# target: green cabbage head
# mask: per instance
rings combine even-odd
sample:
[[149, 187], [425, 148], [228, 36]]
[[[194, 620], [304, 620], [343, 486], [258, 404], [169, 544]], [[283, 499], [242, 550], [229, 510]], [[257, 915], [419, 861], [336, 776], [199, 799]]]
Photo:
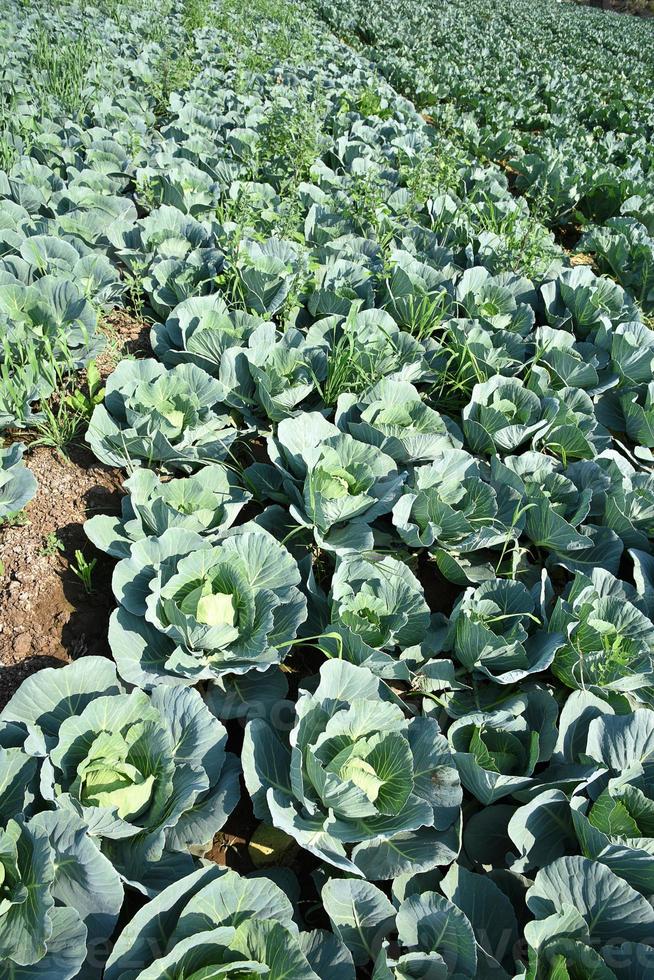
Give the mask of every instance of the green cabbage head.
[[282, 661], [290, 651], [300, 626], [306, 618], [306, 600], [299, 588], [300, 572], [295, 558], [267, 531], [253, 523], [239, 526], [216, 545], [196, 533], [172, 527], [158, 538], [146, 538], [133, 544], [130, 555], [115, 567], [113, 589], [122, 606], [110, 618], [109, 641], [121, 676], [130, 683], [146, 688], [161, 683], [191, 684], [200, 680], [214, 681], [228, 674], [242, 675], [252, 670], [262, 671]]
[[409, 870], [425, 870], [450, 863], [458, 847], [456, 826], [461, 800], [460, 781], [447, 742], [434, 719], [419, 717], [410, 719], [379, 678], [366, 669], [335, 658], [322, 665], [316, 690], [301, 692], [296, 707], [296, 719], [289, 738], [282, 738], [271, 725], [259, 718], [247, 723], [243, 752], [244, 775], [256, 815], [294, 838], [300, 845], [327, 862], [351, 874], [372, 879], [387, 879]]
[[26, 679], [3, 711], [0, 720], [25, 731], [24, 749], [40, 762], [40, 793], [48, 807], [83, 822], [102, 853], [130, 884], [149, 895], [194, 867], [188, 848], [207, 849], [239, 799], [238, 761], [224, 750], [227, 736], [224, 726], [209, 710], [197, 691], [183, 687], [159, 687], [150, 695], [139, 689], [127, 693], [118, 681], [114, 664], [105, 658], [86, 657], [60, 669], [45, 669]]

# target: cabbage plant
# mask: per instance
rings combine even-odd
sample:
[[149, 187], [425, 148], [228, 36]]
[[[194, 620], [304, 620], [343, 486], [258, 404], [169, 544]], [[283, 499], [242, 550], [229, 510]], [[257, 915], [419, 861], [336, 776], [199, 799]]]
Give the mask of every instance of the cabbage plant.
[[5, 518], [22, 510], [36, 494], [37, 488], [37, 482], [35, 477], [22, 461], [24, 446], [20, 443], [14, 443], [5, 449], [0, 449], [0, 522]]
[[557, 460], [542, 453], [526, 452], [519, 455], [505, 457], [501, 463], [496, 457], [492, 462], [492, 472], [497, 483], [509, 486], [520, 496], [520, 525], [525, 537], [544, 557], [548, 567], [560, 564], [572, 572], [598, 566], [616, 572], [623, 548], [620, 540], [607, 521], [602, 521], [600, 500], [609, 481], [596, 463], [583, 460], [564, 469]]
[[611, 529], [622, 541], [625, 547], [647, 552], [651, 551], [650, 536], [654, 518], [654, 477], [651, 473], [639, 470], [622, 455], [612, 450], [607, 450], [593, 461], [583, 461], [569, 469], [569, 475], [579, 488], [581, 497], [590, 495], [590, 515], [595, 522]]
[[181, 363], [194, 364], [216, 378], [220, 377], [220, 368], [224, 357], [233, 357], [232, 348], [236, 354], [247, 347], [250, 337], [263, 327], [266, 336], [272, 331], [273, 338], [276, 330], [272, 324], [258, 317], [239, 310], [230, 311], [221, 295], [216, 293], [204, 296], [193, 296], [181, 302], [169, 314], [164, 323], [155, 323], [152, 328], [151, 339], [153, 354], [167, 366], [171, 367]]
[[596, 275], [585, 265], [562, 271], [554, 280], [544, 284], [541, 289], [547, 321], [553, 327], [567, 330], [581, 340], [594, 337], [620, 323], [637, 319], [635, 307], [632, 300], [619, 285], [606, 277]]
[[652, 271], [652, 258], [653, 240], [651, 232], [644, 224], [632, 218], [620, 216], [609, 218], [604, 226], [589, 228], [580, 240], [579, 247], [594, 253], [601, 271], [615, 278], [639, 300], [643, 310], [650, 313], [654, 306], [654, 275]]
[[263, 671], [283, 660], [290, 651], [299, 627], [306, 617], [306, 600], [299, 589], [300, 574], [296, 560], [270, 533], [253, 523], [239, 527], [217, 544], [183, 528], [171, 527], [159, 537], [145, 538], [132, 545], [130, 555], [116, 566], [112, 585], [121, 607], [112, 614], [108, 638], [121, 676], [130, 683], [146, 688], [163, 683], [190, 685], [198, 681], [218, 679], [227, 674], [243, 674], [251, 670]]
[[272, 322], [239, 310], [230, 311], [220, 294], [189, 298], [178, 305], [171, 313], [164, 324], [154, 324], [151, 333], [153, 349], [158, 358], [170, 366], [182, 363], [194, 364], [218, 380], [222, 387], [221, 400], [238, 409], [249, 418], [262, 418], [277, 421], [294, 413], [300, 403], [316, 392], [326, 373], [326, 356], [324, 348], [307, 342], [304, 334], [291, 327], [281, 333]]
[[246, 477], [259, 494], [285, 504], [290, 501], [289, 512], [294, 521], [313, 530], [316, 542], [322, 547], [338, 552], [371, 549], [374, 536], [369, 525], [378, 517], [390, 511], [400, 490], [405, 475], [398, 473], [394, 460], [374, 447], [358, 441], [329, 422], [319, 412], [309, 412], [280, 422], [275, 436], [268, 438], [268, 454], [272, 464], [254, 463], [246, 472]]
[[389, 262], [389, 274], [383, 284], [382, 295], [382, 305], [388, 310], [399, 325], [406, 328], [412, 326], [424, 313], [428, 314], [435, 310], [446, 312], [451, 307], [452, 299], [451, 295], [452, 291], [451, 274], [453, 270], [451, 263], [446, 261], [442, 267], [421, 260], [404, 249], [392, 249]]
[[654, 449], [654, 381], [635, 390], [627, 390], [618, 397], [623, 421], [621, 426], [629, 438], [635, 445], [635, 455], [650, 462], [653, 457], [651, 450]]
[[438, 393], [444, 402], [455, 400], [466, 395], [476, 383], [487, 381], [496, 375], [510, 377], [522, 371], [530, 349], [527, 340], [521, 334], [505, 329], [492, 328], [486, 321], [467, 318], [452, 318], [444, 321], [442, 334], [438, 335], [433, 366], [439, 377]]
[[546, 397], [543, 400], [549, 424], [545, 430], [537, 433], [533, 441], [535, 447], [554, 454], [566, 462], [577, 459], [591, 459], [609, 447], [611, 440], [608, 430], [597, 420], [594, 404], [589, 394], [581, 389], [575, 388], [564, 388], [559, 390], [554, 398]]
[[504, 273], [493, 276], [482, 265], [465, 270], [456, 287], [456, 299], [465, 316], [480, 319], [494, 328], [527, 335], [533, 326], [535, 317], [533, 308], [536, 304], [536, 295], [532, 282], [513, 273]]
[[195, 475], [163, 481], [151, 470], [138, 470], [123, 484], [128, 493], [121, 499], [121, 517], [99, 514], [87, 520], [84, 525], [85, 533], [97, 548], [116, 558], [128, 558], [132, 543], [148, 537], [160, 537], [167, 530], [174, 527], [200, 534], [210, 541], [217, 541], [233, 524], [251, 496], [237, 484], [232, 472], [220, 463], [204, 465]]
[[592, 393], [600, 387], [600, 370], [607, 367], [608, 355], [594, 344], [577, 340], [574, 334], [564, 330], [540, 324], [535, 330], [532, 336], [534, 348], [534, 363], [531, 368], [532, 372], [541, 379], [541, 383], [555, 391], [565, 388], [581, 388]]
[[623, 693], [636, 701], [652, 703], [654, 624], [647, 614], [645, 602], [632, 586], [602, 569], [595, 569], [587, 574], [578, 572], [564, 595], [558, 599], [549, 619], [549, 630], [565, 636], [565, 644], [558, 650], [551, 669], [561, 681], [571, 688], [589, 690], [601, 697], [611, 698], [614, 694]]
[[[204, 213], [213, 211], [220, 192], [220, 186], [208, 172], [196, 166], [188, 159], [177, 157], [170, 151], [161, 151], [154, 155], [151, 166], [138, 168], [136, 179], [138, 198], [147, 197], [148, 204], [169, 205], [196, 218], [201, 217]], [[147, 195], [142, 192], [147, 188]]]
[[454, 606], [443, 643], [444, 650], [451, 653], [467, 672], [481, 675], [501, 684], [517, 683], [531, 674], [541, 672], [549, 668], [557, 651], [564, 643], [564, 635], [546, 630], [537, 601], [524, 584], [518, 581], [495, 579], [467, 589]]
[[414, 383], [432, 377], [426, 346], [408, 332], [400, 330], [390, 314], [380, 309], [361, 309], [356, 301], [349, 305], [347, 316], [335, 315], [318, 320], [307, 330], [307, 339], [310, 344], [324, 347], [328, 361], [328, 372], [337, 373], [345, 356], [352, 362], [350, 369], [354, 368], [353, 375], [364, 382], [368, 388], [383, 378], [391, 378]]
[[533, 384], [536, 390], [526, 387], [520, 379], [496, 376], [473, 387], [470, 403], [463, 409], [463, 430], [468, 447], [475, 452], [493, 455], [513, 452], [528, 441], [535, 448], [547, 449], [565, 460], [591, 458], [609, 446], [610, 440], [608, 432], [596, 419], [592, 399], [582, 389], [564, 388], [556, 392], [556, 397], [546, 391], [540, 392], [538, 383]]
[[329, 315], [347, 315], [353, 300], [370, 309], [374, 303], [373, 272], [376, 263], [371, 256], [360, 253], [351, 257], [344, 250], [340, 252], [334, 251], [321, 255], [322, 261], [316, 272], [316, 286], [307, 298], [307, 307], [312, 316]]
[[431, 464], [418, 467], [410, 474], [392, 511], [393, 524], [401, 540], [412, 548], [427, 548], [434, 554], [442, 574], [456, 582], [461, 582], [461, 570], [464, 569], [464, 582], [475, 575], [474, 568], [478, 563], [484, 576], [493, 570], [485, 560], [487, 550], [516, 541], [524, 525], [521, 491], [511, 481], [495, 479], [495, 470], [463, 450], [444, 449]]
[[654, 912], [649, 902], [623, 879], [604, 865], [586, 857], [572, 855], [558, 858], [538, 872], [526, 898], [527, 904], [535, 919], [524, 927], [529, 950], [529, 965], [522, 977], [526, 980], [536, 980], [540, 977], [573, 976], [594, 976], [615, 980], [631, 977], [646, 977], [654, 964], [654, 948], [651, 943], [654, 932]]
[[555, 746], [556, 736], [555, 724], [558, 711], [556, 702], [551, 692], [543, 686], [525, 685], [519, 695], [514, 695], [495, 710], [471, 710], [456, 719], [448, 729], [448, 737], [464, 787], [486, 807], [505, 796], [533, 788], [535, 782], [534, 774], [537, 763], [549, 761]]
[[461, 800], [460, 780], [447, 743], [434, 719], [419, 717], [409, 720], [381, 682], [370, 670], [339, 660], [330, 660], [321, 667], [318, 685], [313, 692], [302, 691], [296, 705], [295, 723], [286, 738], [264, 720], [255, 718], [247, 725], [242, 756], [245, 781], [257, 816], [291, 836], [302, 847], [341, 870], [370, 879], [388, 879], [406, 871], [427, 870], [452, 861], [458, 849], [456, 828]]
[[303, 268], [303, 261], [297, 246], [291, 242], [276, 238], [271, 238], [262, 244], [253, 240], [242, 240], [239, 245], [236, 267], [237, 283], [235, 287], [245, 307], [253, 313], [261, 315], [271, 315], [277, 312], [286, 300]]
[[[254, 338], [247, 355], [249, 372], [253, 388], [254, 414], [260, 418], [276, 422], [320, 403], [319, 392], [327, 371], [327, 359], [324, 347], [312, 345], [301, 332], [293, 328], [288, 328], [278, 341], [272, 343], [262, 336]], [[237, 405], [244, 386], [242, 385], [231, 397]]]
[[0, 429], [4, 430], [9, 427], [20, 429], [43, 421], [43, 414], [36, 408], [35, 403], [52, 392], [52, 380], [50, 366], [44, 372], [39, 365], [37, 349], [30, 338], [26, 338], [24, 344], [21, 338], [21, 351], [27, 356], [18, 364], [14, 363], [10, 374], [6, 367], [0, 363], [0, 367], [5, 375], [0, 390]]
[[102, 854], [129, 884], [151, 896], [194, 866], [188, 849], [191, 845], [200, 853], [210, 846], [214, 837], [239, 799], [239, 766], [235, 757], [225, 751], [227, 733], [221, 722], [209, 711], [197, 691], [181, 687], [161, 686], [150, 695], [138, 689], [128, 693], [118, 680], [113, 662], [92, 656], [58, 669], [47, 668], [26, 679], [0, 715], [0, 723], [24, 730], [24, 750], [36, 759], [40, 768], [40, 793], [46, 806], [59, 815], [70, 833], [81, 819]]
[[548, 428], [549, 422], [546, 413], [546, 407], [538, 394], [526, 388], [520, 379], [497, 376], [473, 388], [470, 401], [463, 411], [463, 430], [469, 448], [474, 452], [490, 454], [512, 452]]
[[590, 513], [593, 494], [592, 488], [579, 486], [563, 472], [561, 464], [555, 459], [542, 453], [526, 452], [519, 455], [505, 457], [503, 461], [495, 460], [492, 466], [497, 481], [504, 481], [514, 487], [520, 494], [524, 509], [523, 521], [525, 534], [536, 547], [557, 553], [582, 550], [588, 547], [588, 540], [584, 535], [584, 524]]
[[50, 396], [60, 385], [62, 377], [81, 368], [104, 347], [104, 340], [97, 330], [97, 313], [76, 284], [68, 279], [48, 275], [27, 286], [11, 273], [0, 269], [0, 334], [2, 341], [0, 352], [0, 371], [2, 378], [0, 389], [0, 427], [11, 426], [22, 427], [43, 420], [42, 413], [31, 409], [34, 403]]
[[[118, 272], [106, 256], [95, 252], [79, 238], [71, 236], [68, 240], [48, 234], [32, 234], [20, 243], [19, 253], [24, 265], [21, 270], [23, 281], [30, 282], [50, 274], [57, 279], [68, 279], [79, 288], [85, 299], [110, 309], [121, 296], [123, 289]], [[18, 263], [17, 258], [13, 258], [13, 263]]]
[[518, 933], [516, 918], [510, 900], [488, 876], [478, 875], [454, 863], [440, 882], [440, 890], [429, 886], [436, 876], [418, 874], [405, 876], [392, 904], [383, 892], [370, 882], [353, 879], [329, 879], [322, 889], [321, 898], [335, 932], [349, 948], [356, 964], [364, 967], [372, 960], [374, 976], [386, 980], [397, 980], [416, 975], [445, 980], [449, 977], [461, 978], [494, 977], [498, 980], [507, 980], [513, 967], [512, 956]]
[[341, 395], [337, 402], [335, 420], [338, 427], [360, 441], [376, 447], [394, 459], [399, 466], [413, 465], [429, 461], [448, 448], [460, 448], [463, 443], [463, 437], [457, 425], [451, 420], [436, 411], [423, 401], [416, 388], [408, 382], [384, 379], [359, 396], [348, 393]]
[[233, 870], [209, 865], [172, 884], [144, 906], [125, 926], [116, 941], [104, 974], [104, 980], [166, 980], [171, 977], [198, 980], [220, 976], [266, 976], [273, 980], [354, 980], [354, 966], [349, 951], [332, 933], [319, 929], [309, 932], [299, 931], [294, 919], [294, 908], [284, 891], [268, 877], [242, 877]]
[[619, 386], [625, 388], [647, 384], [651, 379], [654, 366], [654, 337], [648, 326], [639, 319], [618, 324], [606, 339], [602, 338], [602, 346], [609, 348], [610, 354], [610, 366]]
[[7, 321], [2, 354], [2, 361], [11, 362], [9, 354], [27, 339], [32, 340], [42, 357], [47, 355], [65, 368], [80, 368], [103, 348], [103, 339], [97, 332], [98, 315], [91, 304], [72, 279], [53, 275], [45, 275], [30, 285], [24, 285], [6, 272], [2, 272], [0, 282], [0, 316]]
[[182, 301], [195, 295], [213, 292], [217, 278], [223, 270], [225, 263], [224, 253], [214, 247], [200, 247], [191, 250], [182, 257], [155, 257], [142, 280], [143, 288], [149, 298], [151, 306], [157, 315], [165, 316]]
[[123, 886], [117, 872], [88, 835], [86, 823], [73, 812], [42, 812], [27, 822], [19, 815], [0, 826], [0, 952], [6, 977], [42, 976], [52, 980], [68, 980], [81, 975], [96, 977], [123, 901]]
[[226, 458], [238, 432], [230, 416], [215, 410], [223, 394], [222, 386], [194, 364], [181, 364], [169, 370], [152, 359], [122, 361], [108, 379], [104, 404], [96, 406], [85, 437], [97, 457], [108, 465], [132, 468], [140, 466], [159, 467], [168, 471], [192, 471], [202, 465]]
[[348, 555], [338, 560], [331, 584], [329, 624], [326, 628], [329, 646], [333, 647], [337, 634], [339, 655], [354, 663], [367, 667], [379, 676], [409, 679], [408, 667], [398, 659], [403, 652], [409, 655], [422, 644], [430, 645], [431, 614], [425, 599], [421, 584], [406, 564], [388, 556], [372, 556], [365, 558]]
[[626, 715], [600, 714], [589, 723], [583, 755], [587, 763], [594, 767], [594, 778], [580, 783], [571, 799], [571, 819], [583, 854], [605, 865], [638, 892], [649, 895], [654, 884], [654, 756], [651, 748], [654, 731], [654, 720], [649, 709], [639, 708]]

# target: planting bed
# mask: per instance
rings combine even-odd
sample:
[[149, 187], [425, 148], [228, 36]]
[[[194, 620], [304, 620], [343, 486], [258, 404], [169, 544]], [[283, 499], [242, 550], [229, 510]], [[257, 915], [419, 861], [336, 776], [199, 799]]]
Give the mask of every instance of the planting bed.
[[356, 0], [180, 0], [103, 0], [96, 6], [0, 0], [0, 429], [0, 980], [204, 980], [264, 976], [274, 980], [473, 980], [644, 980], [654, 973], [654, 335], [652, 331], [652, 25], [553, 2], [361, 4]]
[[360, 0], [313, 1], [330, 25], [364, 52], [398, 89], [415, 100], [439, 129], [480, 159], [496, 161], [507, 171], [513, 192], [528, 197], [532, 211], [567, 244], [593, 254], [598, 267], [630, 289], [648, 313], [654, 309], [654, 264], [652, 168], [654, 42], [650, 22], [567, 3], [533, 3], [529, 0], [482, 0], [471, 5], [463, 0], [430, 0], [421, 4], [384, 2], [372, 5]]

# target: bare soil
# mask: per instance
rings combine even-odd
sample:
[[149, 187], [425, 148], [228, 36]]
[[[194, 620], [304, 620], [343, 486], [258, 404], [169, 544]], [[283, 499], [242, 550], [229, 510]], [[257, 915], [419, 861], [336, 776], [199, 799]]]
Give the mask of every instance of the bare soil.
[[[24, 460], [39, 481], [36, 497], [27, 505], [20, 523], [0, 527], [0, 559], [4, 567], [0, 572], [0, 708], [4, 706], [24, 678], [43, 667], [62, 665], [84, 654], [110, 655], [107, 640], [108, 618], [116, 604], [110, 586], [114, 561], [97, 552], [83, 533], [83, 522], [95, 513], [119, 513], [123, 472], [100, 464], [83, 441], [83, 434], [65, 454], [45, 446], [29, 449], [30, 433], [14, 434], [28, 445]], [[118, 359], [128, 353], [148, 353], [148, 325], [118, 310], [107, 319], [108, 349], [96, 362], [105, 378]], [[98, 559], [92, 578], [92, 591], [89, 595], [72, 569], [77, 549], [89, 560]]]
[[590, 0], [575, 0], [575, 2], [583, 5], [592, 6], [618, 13], [640, 17], [648, 19], [654, 17], [654, 0], [601, 0], [595, 3]]

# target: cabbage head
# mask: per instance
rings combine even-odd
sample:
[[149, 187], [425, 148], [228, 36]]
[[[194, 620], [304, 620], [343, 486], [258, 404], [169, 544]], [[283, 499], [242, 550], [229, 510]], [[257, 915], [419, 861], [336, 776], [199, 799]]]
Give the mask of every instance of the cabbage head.
[[41, 795], [48, 808], [86, 823], [89, 835], [125, 881], [150, 896], [194, 866], [188, 847], [207, 849], [239, 799], [239, 766], [235, 757], [225, 751], [227, 734], [223, 725], [209, 710], [197, 691], [182, 687], [159, 687], [150, 695], [139, 689], [127, 693], [116, 677], [115, 665], [105, 658], [86, 657], [62, 668], [42, 670], [26, 679], [0, 715], [0, 721], [24, 732], [24, 750], [39, 762]]
[[419, 717], [410, 719], [379, 678], [366, 669], [335, 658], [322, 665], [316, 690], [302, 691], [297, 702], [295, 724], [287, 738], [262, 719], [255, 719], [247, 725], [242, 756], [245, 780], [257, 817], [280, 829], [320, 859], [351, 874], [370, 879], [389, 879], [409, 870], [415, 872], [450, 863], [458, 849], [457, 826], [462, 796], [459, 776], [447, 743], [434, 719]]
[[205, 464], [225, 459], [238, 433], [234, 422], [229, 415], [217, 411], [217, 405], [222, 401], [223, 387], [196, 365], [181, 364], [168, 370], [154, 359], [121, 361], [107, 381], [105, 402], [95, 408], [85, 437], [98, 459], [107, 464], [132, 469], [139, 466], [175, 471], [190, 472]]
[[252, 670], [263, 671], [285, 659], [306, 616], [306, 600], [299, 587], [301, 575], [295, 558], [269, 533], [254, 523], [239, 526], [216, 544], [196, 533], [173, 527], [158, 538], [144, 538], [133, 545], [129, 556], [116, 565], [112, 586], [121, 606], [112, 616], [109, 631], [109, 642], [121, 676], [130, 683], [147, 688], [160, 683], [191, 685], [201, 680], [212, 681], [229, 674], [242, 675]]

